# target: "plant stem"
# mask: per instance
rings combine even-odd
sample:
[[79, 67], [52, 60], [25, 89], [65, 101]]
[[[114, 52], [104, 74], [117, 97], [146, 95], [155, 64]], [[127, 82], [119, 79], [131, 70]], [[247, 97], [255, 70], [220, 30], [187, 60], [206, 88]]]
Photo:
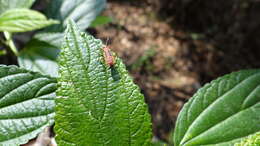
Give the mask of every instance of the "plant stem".
[[5, 45], [7, 45], [5, 41], [4, 40], [0, 38], [0, 41], [1, 45], [7, 46]]
[[17, 57], [18, 55], [19, 54], [15, 45], [12, 39], [12, 34], [6, 31], [4, 31], [4, 35], [6, 39], [6, 43], [10, 48]]

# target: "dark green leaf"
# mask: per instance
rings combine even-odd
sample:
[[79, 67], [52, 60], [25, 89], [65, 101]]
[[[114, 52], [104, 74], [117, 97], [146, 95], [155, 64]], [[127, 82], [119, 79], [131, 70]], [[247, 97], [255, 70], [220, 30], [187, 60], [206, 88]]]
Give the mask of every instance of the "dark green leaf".
[[207, 84], [196, 93], [182, 109], [178, 117], [174, 134], [174, 140], [175, 146], [180, 146], [178, 145], [187, 146], [210, 145], [216, 145], [218, 144], [222, 146], [227, 145], [232, 145], [243, 138], [260, 130], [260, 70], [247, 70], [230, 74], [213, 81], [209, 84]]
[[7, 10], [17, 8], [30, 8], [35, 1], [36, 0], [0, 0], [0, 14]]
[[116, 58], [114, 66], [110, 67], [106, 64], [103, 57], [102, 42], [93, 38], [93, 37], [80, 32], [73, 22], [69, 21], [69, 23], [65, 38], [65, 42], [59, 59], [59, 72], [58, 87], [56, 103], [55, 130], [57, 135], [56, 138], [58, 144], [64, 146], [78, 145], [93, 146], [105, 145], [110, 146], [141, 145], [150, 145], [152, 133], [151, 132], [151, 118], [148, 112], [147, 106], [144, 101], [144, 98], [139, 89], [133, 82], [132, 79], [128, 74], [122, 61], [118, 58]]
[[53, 77], [57, 77], [58, 75], [58, 66], [56, 62], [56, 58], [59, 52], [59, 49], [54, 48], [56, 47], [51, 46], [48, 44], [47, 43], [36, 40], [31, 40], [23, 50], [24, 51], [21, 51], [18, 57], [18, 62], [20, 66], [29, 70], [36, 71], [46, 75], [49, 75]]
[[54, 112], [54, 108], [55, 104], [54, 102], [56, 86], [56, 81], [55, 79], [22, 69], [20, 69], [15, 66], [6, 66], [0, 65], [0, 130], [0, 145], [5, 146], [10, 146], [22, 144], [33, 138], [47, 126], [53, 123]]
[[6, 11], [0, 15], [0, 31], [17, 32], [24, 32], [33, 30], [40, 29], [47, 26], [58, 23], [58, 21], [52, 20], [47, 20], [47, 18], [42, 14], [36, 11], [27, 9], [12, 9]]

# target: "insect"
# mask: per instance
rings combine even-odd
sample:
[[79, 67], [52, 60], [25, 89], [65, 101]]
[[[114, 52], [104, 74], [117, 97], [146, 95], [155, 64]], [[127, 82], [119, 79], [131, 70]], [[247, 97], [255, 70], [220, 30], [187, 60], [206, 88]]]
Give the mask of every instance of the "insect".
[[110, 67], [112, 67], [115, 63], [115, 59], [113, 55], [112, 56], [112, 52], [111, 52], [109, 47], [105, 45], [102, 49], [103, 49], [103, 54], [105, 61], [106, 64]]

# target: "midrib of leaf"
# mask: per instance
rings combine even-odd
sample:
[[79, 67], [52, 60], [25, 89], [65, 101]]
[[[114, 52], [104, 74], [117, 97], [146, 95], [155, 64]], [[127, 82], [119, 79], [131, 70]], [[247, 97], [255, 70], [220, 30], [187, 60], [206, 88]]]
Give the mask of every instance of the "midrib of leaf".
[[[71, 51], [70, 54], [71, 52], [74, 56], [78, 56], [81, 62], [81, 64], [84, 68], [84, 74], [85, 78], [89, 84], [87, 84], [88, 88], [92, 88], [92, 85], [90, 85], [89, 75], [88, 66], [86, 66], [86, 65], [83, 60], [84, 60], [81, 53], [80, 52], [80, 48], [78, 44], [77, 40], [79, 40], [76, 33], [73, 28], [72, 33], [74, 35], [72, 35], [74, 39], [73, 39], [75, 47], [75, 48], [77, 51], [78, 52]], [[65, 64], [66, 68], [67, 68], [70, 75], [69, 77], [70, 77], [71, 82], [74, 87], [74, 89], [77, 89], [78, 87], [79, 86], [75, 85], [75, 82], [78, 82], [77, 79], [74, 79], [70, 66], [67, 64]], [[99, 123], [100, 127], [101, 127], [103, 121], [101, 121], [91, 114], [91, 110], [89, 115], [93, 118], [93, 120], [98, 123]], [[84, 97], [84, 94], [78, 90], [73, 90], [79, 94], [77, 95], [81, 95], [81, 97]], [[88, 47], [87, 45], [86, 50], [89, 54], [90, 52], [89, 45]], [[91, 59], [91, 56], [88, 56], [89, 59], [87, 63], [88, 65]], [[87, 107], [85, 106], [84, 102], [81, 101], [81, 103], [87, 110]], [[71, 49], [72, 49], [68, 42], [66, 42], [68, 47]], [[65, 62], [69, 62], [68, 61], [66, 57], [62, 58], [67, 61]], [[82, 42], [80, 43], [84, 43], [88, 44], [86, 42]], [[104, 139], [103, 142], [105, 142]], [[95, 105], [95, 102], [94, 103]]]
[[[71, 51], [72, 54], [79, 57], [80, 63], [83, 67], [84, 69], [85, 80], [86, 79], [88, 83], [88, 88], [92, 88], [94, 86], [90, 83], [93, 83], [88, 79], [90, 79], [89, 72], [90, 72], [88, 66], [91, 60], [92, 55], [87, 56], [87, 58], [89, 58], [85, 64], [84, 61], [82, 54], [85, 52], [81, 53], [81, 51], [79, 45], [79, 42], [76, 41], [78, 40], [82, 41], [80, 43], [83, 43], [87, 45], [86, 50], [89, 55], [90, 51], [90, 46], [88, 46], [88, 43], [83, 39], [78, 39], [80, 38], [76, 35], [80, 35], [75, 32], [75, 29], [72, 29], [73, 43], [74, 41], [75, 48], [77, 52]], [[97, 119], [97, 118], [93, 116], [94, 119], [101, 125], [101, 124], [103, 121], [104, 115], [106, 111], [107, 102], [108, 92], [108, 73], [107, 67], [105, 71], [106, 79], [106, 88], [105, 90], [106, 94], [104, 106], [104, 111], [102, 111], [102, 115], [101, 115], [100, 119]], [[78, 81], [77, 80], [73, 80], [73, 76], [71, 74], [71, 70], [69, 68], [70, 68], [66, 63], [66, 65], [69, 70], [70, 74], [70, 78], [72, 79], [72, 82], [75, 88], [78, 86], [73, 83]], [[71, 45], [70, 47], [69, 42], [67, 42], [67, 46], [72, 50]], [[81, 36], [86, 39], [85, 34], [82, 33]], [[80, 92], [77, 92], [83, 97], [85, 95]], [[66, 60], [68, 58], [63, 58], [67, 61], [69, 60]], [[96, 102], [93, 103], [96, 104]], [[71, 23], [70, 25], [72, 25]], [[98, 121], [100, 120], [100, 122]]]
[[[89, 73], [88, 66], [85, 65], [88, 65], [90, 63], [91, 57], [92, 56], [88, 56], [89, 59], [88, 60], [86, 64], [85, 64], [83, 60], [84, 60], [81, 52], [80, 51], [79, 43], [76, 41], [80, 39], [78, 39], [77, 34], [74, 29], [72, 31], [75, 48], [77, 51], [78, 52], [73, 52], [72, 50], [73, 55], [78, 56], [81, 62], [81, 65], [84, 67], [85, 73], [84, 72], [85, 78], [89, 84], [88, 83], [88, 88], [94, 87], [91, 84], [91, 83], [89, 79]], [[106, 111], [107, 102], [108, 92], [108, 80], [106, 80], [106, 95], [105, 100], [104, 111], [102, 111], [102, 115], [100, 119], [99, 119], [94, 116], [92, 116], [96, 121], [97, 122], [99, 123], [100, 127], [102, 127], [101, 124], [103, 121], [104, 115]], [[71, 72], [70, 67], [66, 64], [67, 67], [69, 71], [71, 80], [74, 87], [74, 88], [78, 88], [76, 87], [78, 86], [73, 83], [78, 81], [76, 80], [74, 80], [72, 75]], [[90, 50], [88, 45], [86, 48], [88, 53], [90, 53]], [[68, 42], [67, 41], [67, 46], [71, 49], [72, 49]], [[81, 93], [83, 92], [78, 92], [82, 97], [85, 96]], [[106, 77], [108, 77], [107, 73], [107, 69], [105, 72], [106, 73]], [[87, 44], [83, 39], [82, 42]], [[68, 61], [67, 58], [63, 58], [67, 61]], [[104, 139], [103, 142], [105, 143]], [[93, 103], [96, 104], [96, 102]]]
[[[75, 49], [76, 47], [77, 51], [76, 53], [72, 51], [69, 53], [71, 53], [76, 56], [79, 56], [79, 60], [80, 58], [81, 62], [84, 62], [81, 55], [79, 48], [78, 42], [75, 40], [79, 40], [77, 38], [77, 36], [73, 28], [72, 33], [74, 35], [72, 35], [74, 39], [73, 42], [74, 40]], [[76, 89], [77, 87], [78, 86], [74, 83], [78, 81], [73, 77], [72, 73], [71, 69], [72, 70], [68, 64], [65, 64], [65, 65], [68, 70], [70, 80], [74, 88], [72, 89]], [[85, 69], [84, 75], [88, 82], [90, 83], [88, 73], [87, 71], [88, 67], [83, 63], [80, 65], [84, 66], [84, 71]], [[80, 95], [83, 97], [84, 96], [83, 93], [77, 90], [73, 90], [75, 91]], [[71, 49], [72, 49], [71, 46], [70, 46], [68, 41], [66, 41], [67, 46]], [[62, 58], [67, 62], [68, 62], [67, 57]], [[86, 108], [87, 110], [87, 107], [85, 107], [84, 103], [80, 103]], [[89, 47], [85, 48], [89, 51]], [[93, 118], [96, 120], [97, 120], [94, 116]], [[89, 89], [91, 86], [88, 85]]]
[[[180, 144], [185, 144], [185, 143], [190, 141], [190, 140], [194, 139], [203, 133], [209, 130], [209, 129], [204, 130], [206, 131], [201, 131], [200, 134], [197, 135], [193, 137], [189, 138], [187, 138], [187, 133], [189, 133], [190, 128], [193, 127], [194, 123], [196, 123], [196, 120], [204, 113], [206, 113], [211, 110], [211, 108], [217, 101], [222, 100], [222, 97], [224, 97], [231, 92], [234, 92], [232, 91], [237, 89], [236, 88], [251, 78], [254, 78], [256, 76], [260, 76], [259, 73], [255, 73], [254, 75], [251, 75], [242, 80], [237, 84], [229, 90], [221, 95], [217, 98], [201, 112], [189, 125], [189, 126], [181, 140]], [[222, 122], [230, 118], [228, 117], [217, 123], [212, 127], [210, 127], [210, 129], [216, 126]], [[189, 111], [193, 108], [190, 108], [189, 109], [187, 118], [188, 117], [192, 117], [189, 115], [191, 112]], [[233, 116], [239, 113], [240, 112], [234, 112], [230, 117]], [[258, 86], [257, 84], [256, 86], [248, 95], [254, 91]], [[193, 101], [190, 106], [191, 107], [192, 107], [192, 104], [196, 102]], [[209, 88], [204, 92], [206, 93]], [[202, 99], [205, 99], [205, 95], [204, 93], [204, 98]], [[253, 105], [249, 107], [247, 108], [249, 108], [253, 106]], [[244, 100], [245, 101], [247, 98], [244, 99]], [[246, 110], [245, 108], [244, 110]], [[189, 119], [188, 120], [189, 122]]]

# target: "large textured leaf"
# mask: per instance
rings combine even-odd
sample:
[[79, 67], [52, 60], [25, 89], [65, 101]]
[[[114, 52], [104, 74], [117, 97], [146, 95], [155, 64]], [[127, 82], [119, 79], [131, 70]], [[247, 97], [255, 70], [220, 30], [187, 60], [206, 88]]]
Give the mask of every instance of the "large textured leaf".
[[0, 14], [7, 10], [17, 8], [30, 8], [34, 2], [36, 0], [0, 0]]
[[219, 145], [223, 146], [227, 145], [231, 145], [249, 135], [260, 131], [260, 70], [247, 70], [233, 73], [220, 78], [206, 85], [195, 94], [183, 108], [178, 117], [174, 134], [174, 140], [175, 146], [180, 146], [178, 145], [186, 146], [209, 145]]
[[14, 66], [6, 66], [0, 65], [0, 146], [11, 146], [25, 143], [30, 139], [36, 136], [45, 127], [53, 123], [54, 112], [54, 108], [55, 104], [54, 101], [56, 85], [56, 80], [46, 76], [41, 75], [38, 73], [31, 72], [23, 69], [20, 69]]
[[27, 9], [12, 9], [6, 11], [0, 15], [0, 31], [17, 32], [22, 32], [29, 31], [42, 28], [53, 24], [57, 24], [58, 22], [59, 21], [51, 20], [47, 20], [47, 18], [42, 14], [36, 11]]
[[34, 39], [30, 41], [23, 50], [24, 51], [21, 51], [18, 57], [18, 62], [20, 67], [26, 68], [26, 69], [39, 72], [43, 74], [52, 76], [53, 77], [57, 77], [58, 75], [58, 66], [56, 62], [56, 57], [58, 56], [59, 50], [52, 46], [44, 42], [42, 42]]
[[149, 145], [151, 138], [151, 126], [150, 117], [143, 96], [128, 74], [121, 60], [118, 57], [114, 66], [110, 67], [104, 62], [102, 44], [100, 40], [97, 40], [90, 36], [80, 32], [73, 22], [70, 21], [68, 27], [65, 38], [65, 42], [59, 60], [60, 67], [59, 72], [58, 86], [56, 103], [55, 130], [57, 135], [56, 139], [59, 145], [66, 146], [82, 146], [97, 146], [101, 145], [114, 146], [137, 145]]

